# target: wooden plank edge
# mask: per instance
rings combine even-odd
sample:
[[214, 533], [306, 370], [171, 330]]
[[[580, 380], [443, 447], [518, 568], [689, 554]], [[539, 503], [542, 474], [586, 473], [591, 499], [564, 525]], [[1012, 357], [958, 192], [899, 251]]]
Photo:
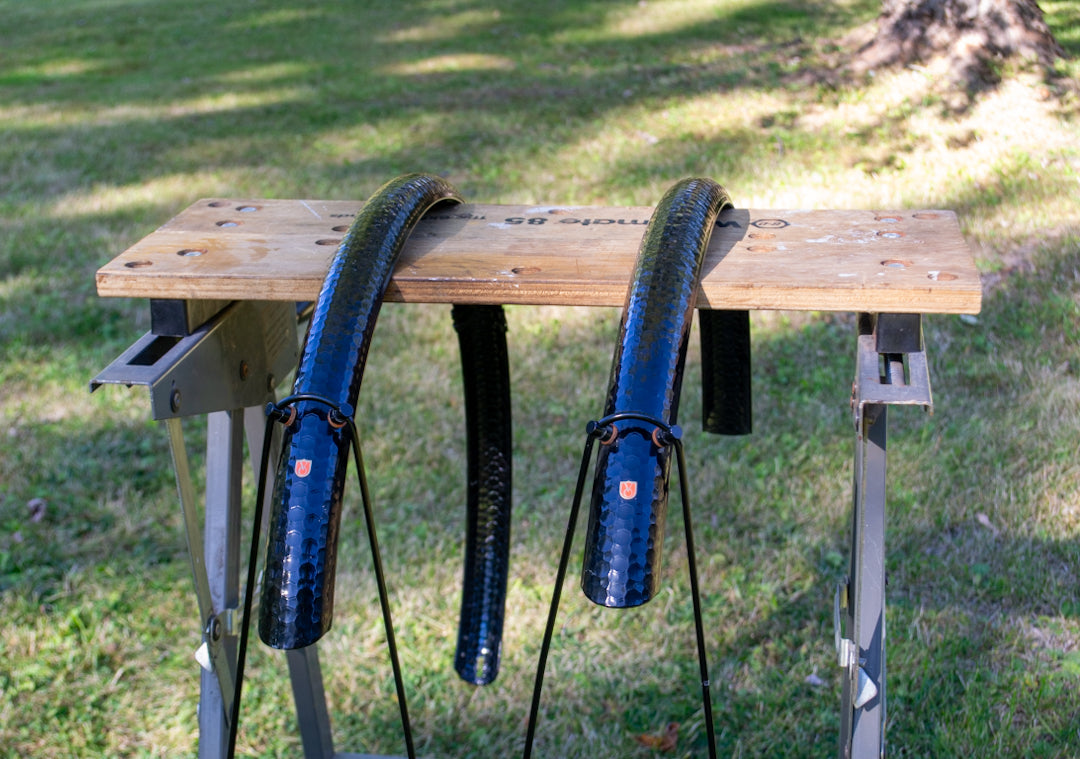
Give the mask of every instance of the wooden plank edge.
[[[845, 289], [805, 288], [796, 291], [773, 287], [726, 286], [722, 283], [708, 283], [699, 291], [698, 307], [711, 309], [966, 314], [978, 314], [981, 309], [981, 288], [923, 289], [908, 288], [880, 289], [858, 288]], [[422, 280], [414, 282], [391, 280], [384, 301], [396, 303], [455, 303], [505, 305], [550, 305], [608, 307], [624, 305], [627, 287], [586, 283], [576, 286], [565, 283], [518, 283], [503, 281]], [[318, 297], [323, 281], [315, 279], [295, 279], [274, 283], [256, 279], [258, 287], [252, 288], [243, 278], [191, 278], [180, 281], [170, 276], [168, 294], [154, 290], [151, 277], [137, 277], [139, 288], [133, 288], [128, 278], [99, 274], [97, 284], [101, 297], [158, 297], [200, 299], [311, 301]]]

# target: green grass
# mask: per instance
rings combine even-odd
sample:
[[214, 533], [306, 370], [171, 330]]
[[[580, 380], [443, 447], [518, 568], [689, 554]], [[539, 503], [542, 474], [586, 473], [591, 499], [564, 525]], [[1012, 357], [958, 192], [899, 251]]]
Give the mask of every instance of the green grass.
[[[1049, 85], [1021, 66], [1007, 67], [1003, 83], [960, 110], [929, 67], [847, 81], [832, 72], [850, 54], [844, 39], [875, 19], [878, 1], [655, 0], [632, 2], [173, 2], [162, 0], [0, 0], [0, 596], [0, 756], [168, 757], [196, 755], [197, 616], [164, 430], [150, 421], [144, 390], [111, 387], [89, 396], [87, 382], [149, 326], [147, 304], [97, 298], [93, 271], [201, 196], [364, 198], [397, 172], [440, 172], [476, 203], [652, 204], [679, 177], [712, 175], [746, 208], [954, 208], [987, 284], [979, 318], [926, 318], [936, 412], [891, 414], [888, 545], [889, 753], [900, 756], [1060, 757], [1080, 753], [1080, 658], [1080, 155], [1074, 59], [1060, 62]], [[515, 418], [515, 507], [509, 608], [502, 674], [485, 690], [463, 685], [452, 672], [464, 526], [462, 415], [456, 340], [444, 306], [386, 306], [376, 334], [358, 409], [420, 754], [432, 757], [489, 757], [520, 753], [532, 678], [586, 421], [599, 415], [619, 318], [615, 309], [508, 308]], [[755, 434], [728, 440], [698, 434], [700, 361], [691, 348], [683, 402], [720, 756], [834, 756], [841, 682], [832, 647], [832, 589], [845, 572], [853, 435], [848, 405], [856, 330], [850, 314], [754, 314]], [[652, 756], [632, 738], [679, 722], [678, 757], [705, 755], [680, 512], [673, 507], [668, 523], [662, 593], [651, 605], [622, 615], [593, 607], [575, 591], [580, 535], [548, 670], [536, 752], [543, 757]], [[343, 520], [335, 626], [321, 647], [337, 744], [342, 751], [403, 752], [359, 509], [353, 492]], [[250, 654], [239, 749], [243, 756], [297, 756], [300, 750], [282, 655], [255, 644]], [[1046, 16], [1069, 54], [1080, 53], [1075, 4], [1045, 0]]]

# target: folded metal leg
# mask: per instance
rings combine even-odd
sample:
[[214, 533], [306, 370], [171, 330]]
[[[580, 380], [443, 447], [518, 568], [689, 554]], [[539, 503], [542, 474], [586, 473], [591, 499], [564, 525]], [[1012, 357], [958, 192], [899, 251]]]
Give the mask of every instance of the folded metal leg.
[[843, 758], [867, 759], [884, 756], [886, 719], [885, 522], [887, 425], [887, 412], [890, 405], [932, 407], [926, 357], [921, 340], [921, 325], [918, 315], [861, 315], [858, 341], [857, 368], [852, 401], [855, 415], [856, 439], [849, 577], [837, 589], [835, 604], [835, 642], [840, 666], [844, 669], [839, 755]]
[[842, 685], [841, 757], [875, 757], [884, 755], [885, 699], [885, 570], [884, 564], [886, 443], [887, 405], [869, 403], [863, 410], [856, 450], [850, 576], [847, 586], [838, 589], [838, 610], [847, 615], [847, 628], [853, 637], [838, 639], [839, 664], [846, 669]]

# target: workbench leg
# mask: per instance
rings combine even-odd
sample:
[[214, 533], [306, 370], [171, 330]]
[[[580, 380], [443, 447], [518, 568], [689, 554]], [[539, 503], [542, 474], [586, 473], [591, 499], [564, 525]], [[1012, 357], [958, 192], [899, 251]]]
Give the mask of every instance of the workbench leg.
[[330, 723], [320, 665], [315, 644], [304, 648], [287, 651], [287, 658], [305, 759], [330, 759], [335, 756]]
[[[236, 662], [237, 639], [232, 610], [239, 609], [239, 591], [241, 492], [244, 430], [241, 411], [219, 411], [207, 415], [206, 505], [203, 535], [203, 547], [213, 609], [224, 613], [223, 619], [228, 620], [220, 632], [224, 637], [228, 661]], [[226, 756], [228, 748], [228, 718], [227, 707], [233, 694], [223, 694], [216, 673], [202, 669], [201, 674], [201, 690], [199, 706], [199, 759]]]
[[837, 639], [841, 663], [845, 668], [842, 693], [842, 716], [840, 756], [844, 759], [867, 759], [884, 756], [885, 706], [885, 499], [887, 405], [867, 404], [859, 421], [855, 459], [854, 499], [849, 579], [838, 591], [838, 612], [846, 606], [846, 628], [851, 634], [850, 639]]

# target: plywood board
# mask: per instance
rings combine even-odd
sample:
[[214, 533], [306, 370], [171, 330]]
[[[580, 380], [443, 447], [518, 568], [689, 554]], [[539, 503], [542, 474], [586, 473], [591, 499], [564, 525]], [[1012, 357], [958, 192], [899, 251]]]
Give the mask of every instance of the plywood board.
[[[726, 210], [714, 231], [703, 268], [699, 308], [808, 310], [916, 313], [978, 313], [981, 297], [980, 279], [953, 212], [942, 210], [879, 212], [864, 210]], [[408, 241], [387, 294], [387, 301], [622, 306], [651, 207], [610, 207], [463, 205], [434, 211], [421, 221]], [[339, 241], [362, 204], [357, 201], [206, 199], [200, 200], [98, 271], [97, 288], [101, 296], [183, 299], [315, 300]]]

